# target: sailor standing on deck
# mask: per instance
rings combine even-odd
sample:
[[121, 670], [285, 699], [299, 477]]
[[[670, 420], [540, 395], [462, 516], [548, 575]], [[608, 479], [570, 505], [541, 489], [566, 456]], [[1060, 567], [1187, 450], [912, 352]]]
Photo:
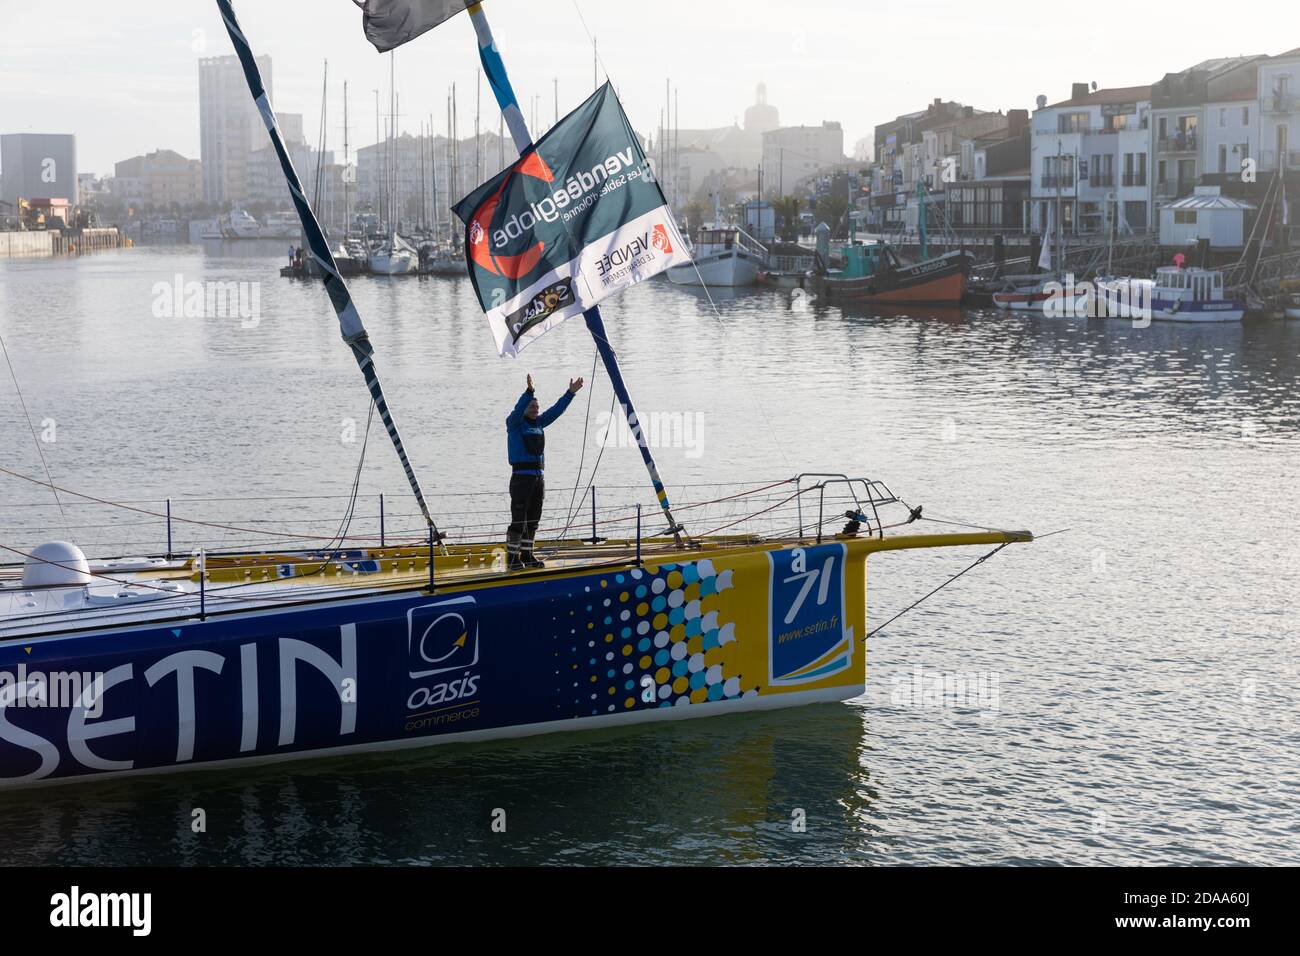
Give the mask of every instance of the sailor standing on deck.
[[562, 415], [584, 383], [582, 376], [570, 381], [567, 392], [546, 412], [540, 414], [532, 380], [529, 374], [526, 390], [520, 397], [506, 421], [508, 437], [508, 454], [513, 473], [510, 481], [511, 521], [507, 534], [509, 570], [544, 567], [544, 563], [533, 555], [534, 538], [543, 507], [544, 491], [544, 429]]

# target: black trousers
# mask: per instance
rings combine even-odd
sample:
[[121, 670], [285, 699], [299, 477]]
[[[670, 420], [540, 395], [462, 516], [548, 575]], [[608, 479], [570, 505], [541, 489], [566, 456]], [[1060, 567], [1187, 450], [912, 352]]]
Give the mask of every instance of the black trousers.
[[512, 556], [519, 552], [529, 553], [533, 550], [535, 533], [541, 516], [544, 498], [544, 478], [540, 475], [514, 474], [511, 478], [509, 486], [511, 503], [511, 521], [507, 536], [507, 547]]

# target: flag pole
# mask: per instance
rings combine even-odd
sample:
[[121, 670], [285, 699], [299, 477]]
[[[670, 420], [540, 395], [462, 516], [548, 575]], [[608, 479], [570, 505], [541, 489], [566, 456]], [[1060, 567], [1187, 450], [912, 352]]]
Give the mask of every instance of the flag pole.
[[[584, 320], [597, 348], [632, 433], [636, 440], [658, 501], [668, 522], [668, 529], [679, 547], [683, 545], [684, 528], [674, 518], [668, 497], [618, 364], [616, 354], [609, 341], [598, 305], [584, 312]], [[466, 7], [476, 32], [482, 66], [520, 154], [532, 146], [532, 139], [504, 66], [481, 3], [471, 3]]]
[[353, 353], [377, 410], [393, 444], [422, 514], [435, 540], [440, 541], [444, 536], [437, 530], [381, 387], [373, 358], [373, 347], [319, 224], [307, 201], [299, 178], [287, 150], [253, 53], [238, 23], [230, 0], [217, 0], [217, 5], [227, 31], [242, 66], [250, 93], [260, 114], [278, 157], [312, 257], [320, 272], [325, 288], [339, 320], [342, 337]]

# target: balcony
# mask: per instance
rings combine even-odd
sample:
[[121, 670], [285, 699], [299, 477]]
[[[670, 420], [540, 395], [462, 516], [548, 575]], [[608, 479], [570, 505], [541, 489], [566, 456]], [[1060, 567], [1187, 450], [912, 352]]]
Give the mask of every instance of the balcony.
[[1162, 200], [1173, 200], [1192, 195], [1194, 188], [1194, 182], [1164, 180], [1156, 182], [1155, 191], [1155, 198]]
[[1112, 172], [1104, 174], [1092, 174], [1089, 179], [1090, 185], [1094, 187], [1113, 187], [1115, 184], [1115, 178]]
[[1289, 113], [1297, 110], [1297, 96], [1287, 93], [1274, 90], [1263, 97], [1263, 111], [1269, 113]]
[[1044, 188], [1050, 188], [1054, 189], [1058, 187], [1065, 189], [1073, 188], [1074, 184], [1074, 178], [1073, 174], [1060, 175], [1054, 174], [1045, 174], [1041, 176], [1040, 185]]
[[1145, 187], [1147, 184], [1147, 178], [1145, 172], [1126, 172], [1122, 174], [1121, 185], [1127, 187]]
[[1157, 151], [1166, 153], [1195, 152], [1198, 147], [1198, 140], [1196, 134], [1192, 133], [1179, 133], [1173, 136], [1158, 138], [1157, 143]]

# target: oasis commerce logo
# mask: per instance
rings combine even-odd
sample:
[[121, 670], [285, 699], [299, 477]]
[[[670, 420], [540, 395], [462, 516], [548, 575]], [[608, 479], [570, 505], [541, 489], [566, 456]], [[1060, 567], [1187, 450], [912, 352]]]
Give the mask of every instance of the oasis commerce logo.
[[416, 679], [434, 676], [451, 671], [474, 667], [479, 660], [479, 639], [477, 622], [465, 616], [477, 603], [471, 595], [408, 610], [408, 640], [409, 676]]
[[[410, 609], [408, 613], [408, 665], [410, 679], [422, 681], [407, 697], [408, 710], [417, 711], [427, 707], [466, 701], [477, 693], [480, 675], [474, 672], [479, 660], [479, 632], [475, 612], [476, 601], [471, 595]], [[461, 675], [453, 679], [449, 678], [452, 671], [460, 671]]]

